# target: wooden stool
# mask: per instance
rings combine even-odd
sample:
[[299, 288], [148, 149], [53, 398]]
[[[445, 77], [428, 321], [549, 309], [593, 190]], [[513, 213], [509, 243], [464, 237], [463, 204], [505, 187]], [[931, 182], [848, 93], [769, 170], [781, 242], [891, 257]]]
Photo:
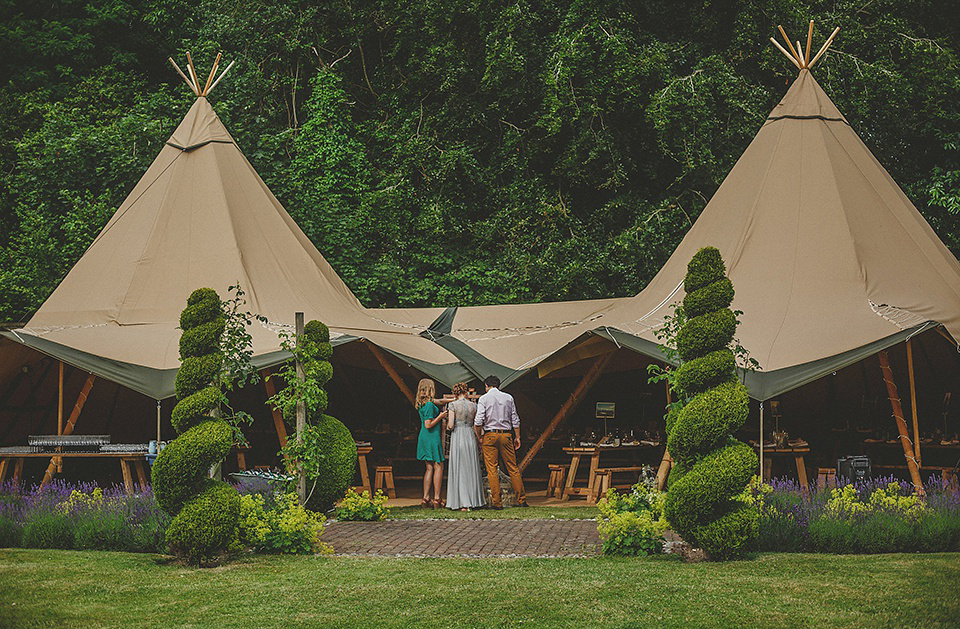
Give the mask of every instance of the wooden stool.
[[828, 487], [832, 488], [836, 488], [836, 470], [833, 468], [818, 468], [817, 485], [819, 489], [824, 489]]
[[546, 494], [548, 498], [553, 496], [558, 498], [562, 497], [568, 465], [560, 465], [550, 464], [548, 467], [550, 471]]
[[389, 498], [396, 498], [396, 494], [392, 466], [377, 466], [375, 470], [375, 475], [374, 492], [385, 485], [386, 492]]
[[588, 496], [588, 504], [594, 505], [600, 497], [604, 497], [610, 488], [612, 474], [609, 470], [600, 468], [595, 471], [594, 483]]

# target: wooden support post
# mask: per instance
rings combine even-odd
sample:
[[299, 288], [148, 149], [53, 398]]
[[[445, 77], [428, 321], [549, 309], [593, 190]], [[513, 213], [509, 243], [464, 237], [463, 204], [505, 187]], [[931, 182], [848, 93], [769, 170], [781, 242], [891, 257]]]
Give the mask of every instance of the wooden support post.
[[[71, 435], [74, 430], [76, 422], [84, 406], [95, 379], [95, 375], [91, 373], [84, 384], [69, 418], [62, 432], [62, 435]], [[56, 456], [51, 460], [41, 482], [41, 488], [51, 481], [55, 473], [56, 465]]]
[[882, 350], [878, 354], [879, 361], [894, 416], [896, 422], [908, 469], [916, 492], [920, 495], [924, 495], [924, 490], [917, 462], [915, 458], [913, 445], [910, 440], [899, 397], [886, 350]]
[[[656, 479], [658, 490], [663, 491], [670, 471], [672, 467], [673, 460], [666, 446], [657, 472]], [[666, 407], [669, 408], [672, 403], [672, 397], [669, 382], [665, 380]], [[669, 434], [666, 438], [669, 439]]]
[[[305, 401], [301, 399], [298, 401], [296, 409], [296, 437], [298, 442], [302, 442], [306, 424], [306, 410]], [[307, 496], [306, 487], [306, 475], [305, 471], [301, 465], [298, 475], [298, 493], [301, 504], [305, 504]], [[297, 345], [300, 346], [300, 340], [304, 333], [304, 313], [298, 311], [295, 315], [295, 326]], [[298, 358], [295, 363], [296, 371], [296, 378], [302, 383], [305, 379], [305, 372], [301, 362]]]
[[365, 341], [369, 348], [388, 375], [395, 383], [412, 406], [416, 406], [414, 394], [389, 362], [383, 351], [376, 345], [370, 342]]
[[910, 388], [913, 429], [913, 435], [914, 453], [918, 467], [922, 465], [922, 460], [920, 448], [920, 440], [918, 424], [918, 414], [914, 367], [912, 347], [912, 339], [908, 339], [906, 343], [908, 364], [908, 372]]
[[540, 436], [524, 457], [519, 466], [521, 473], [524, 471], [558, 425], [577, 407], [591, 387], [599, 377], [614, 353], [610, 352], [598, 357], [576, 388], [548, 425]]
[[[57, 435], [63, 435], [63, 415], [64, 393], [64, 364], [61, 359], [59, 362], [58, 379], [58, 424]], [[56, 457], [55, 460], [57, 473], [62, 473], [62, 457]], [[62, 451], [59, 446], [56, 451]]]
[[[282, 414], [279, 410], [271, 407], [271, 412], [281, 449], [286, 446], [288, 438]], [[269, 379], [269, 372], [265, 368], [261, 373], [268, 399], [273, 397], [276, 393], [275, 383]]]

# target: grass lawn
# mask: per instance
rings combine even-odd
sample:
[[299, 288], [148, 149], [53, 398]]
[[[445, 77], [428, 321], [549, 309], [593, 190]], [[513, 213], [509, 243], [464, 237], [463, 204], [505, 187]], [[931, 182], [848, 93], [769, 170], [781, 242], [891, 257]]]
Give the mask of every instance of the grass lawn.
[[507, 507], [500, 511], [489, 509], [480, 509], [467, 512], [455, 511], [448, 509], [425, 509], [417, 506], [390, 508], [390, 519], [552, 519], [597, 519], [597, 508], [583, 506], [561, 507], [539, 507], [533, 506], [526, 508]]
[[960, 554], [846, 556], [765, 554], [743, 562], [684, 564], [668, 556], [651, 559], [606, 558], [549, 560], [373, 559], [325, 557], [260, 556], [245, 558], [218, 568], [199, 570], [172, 564], [157, 556], [118, 553], [0, 549], [0, 626], [164, 627], [417, 626], [669, 627], [714, 626], [754, 627], [956, 627], [960, 616]]

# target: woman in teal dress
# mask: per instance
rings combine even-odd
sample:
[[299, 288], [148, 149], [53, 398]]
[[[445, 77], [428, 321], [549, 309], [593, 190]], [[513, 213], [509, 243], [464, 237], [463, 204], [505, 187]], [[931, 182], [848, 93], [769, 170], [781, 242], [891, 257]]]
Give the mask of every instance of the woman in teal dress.
[[[446, 411], [441, 412], [438, 406], [433, 401], [436, 396], [435, 383], [430, 379], [423, 379], [419, 382], [416, 398], [416, 404], [419, 413], [421, 426], [418, 438], [417, 451], [418, 460], [424, 461], [426, 466], [423, 483], [423, 497], [421, 503], [422, 507], [431, 506], [435, 508], [443, 506], [443, 502], [440, 497], [444, 461], [441, 422], [447, 415]], [[429, 497], [433, 489], [433, 500]]]

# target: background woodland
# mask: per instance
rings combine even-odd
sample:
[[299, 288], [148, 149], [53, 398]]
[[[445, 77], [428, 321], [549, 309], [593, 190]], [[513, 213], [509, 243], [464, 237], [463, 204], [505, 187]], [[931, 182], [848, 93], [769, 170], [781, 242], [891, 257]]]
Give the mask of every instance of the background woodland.
[[52, 291], [139, 179], [188, 109], [194, 97], [166, 61], [190, 51], [202, 75], [220, 50], [235, 66], [210, 97], [214, 107], [264, 181], [366, 306], [444, 306], [629, 296], [641, 290], [666, 260], [792, 81], [797, 71], [768, 41], [779, 24], [805, 42], [807, 20], [815, 18], [817, 47], [836, 25], [841, 31], [813, 74], [954, 254], [960, 254], [960, 29], [956, 3], [948, 0], [701, 0], [551, 0], [289, 1], [271, 0], [0, 0], [0, 321], [25, 321]]

